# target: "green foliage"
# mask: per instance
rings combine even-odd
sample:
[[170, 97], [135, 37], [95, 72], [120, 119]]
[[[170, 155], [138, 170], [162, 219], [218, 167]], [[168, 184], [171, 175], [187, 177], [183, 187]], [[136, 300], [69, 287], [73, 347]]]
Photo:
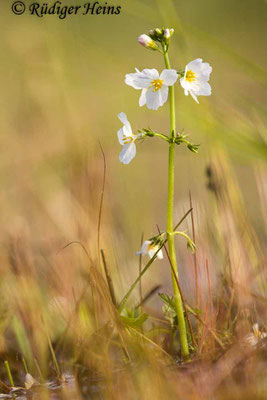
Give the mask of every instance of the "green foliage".
[[187, 311], [193, 315], [201, 315], [202, 313], [203, 312], [199, 309], [195, 307], [192, 307], [188, 305], [186, 305], [186, 307]]
[[17, 341], [22, 355], [27, 359], [31, 366], [33, 360], [31, 346], [28, 336], [28, 335], [22, 322], [21, 319], [14, 315], [12, 321], [13, 332], [14, 332]]
[[174, 300], [173, 296], [169, 296], [168, 294], [162, 293], [158, 293], [159, 296], [163, 302], [164, 303], [163, 308], [163, 312], [166, 319], [169, 320], [172, 326], [177, 326], [177, 317]]
[[[174, 297], [164, 293], [158, 293], [159, 297], [160, 297], [164, 304], [163, 307], [163, 311], [165, 318], [171, 322], [172, 326], [176, 326], [177, 324], [177, 318], [175, 308]], [[196, 316], [196, 315], [200, 315], [203, 313], [200, 309], [186, 305], [187, 311], [193, 315]]]
[[120, 315], [120, 318], [123, 323], [126, 327], [137, 328], [141, 328], [144, 323], [147, 319], [149, 314], [141, 313], [139, 309], [136, 308], [132, 309], [125, 308], [123, 311], [123, 314], [125, 315]]

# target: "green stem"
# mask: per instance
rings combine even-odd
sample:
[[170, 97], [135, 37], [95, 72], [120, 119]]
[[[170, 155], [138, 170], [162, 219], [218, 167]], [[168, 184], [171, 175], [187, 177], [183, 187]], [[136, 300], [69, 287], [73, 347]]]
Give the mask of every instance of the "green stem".
[[11, 387], [14, 387], [15, 386], [14, 383], [11, 371], [9, 365], [8, 361], [4, 361], [4, 363], [7, 373], [9, 382]]
[[45, 382], [45, 380], [42, 373], [38, 362], [37, 359], [34, 359], [34, 360], [36, 367], [37, 370], [40, 378], [41, 383], [44, 384]]
[[47, 326], [45, 321], [41, 316], [41, 319], [43, 323], [45, 330], [51, 354], [54, 364], [58, 380], [60, 381], [61, 377], [61, 373], [60, 370], [56, 357], [51, 340], [49, 334]]
[[25, 374], [28, 374], [29, 373], [26, 361], [24, 357], [23, 356], [22, 360], [25, 372]]
[[[174, 270], [178, 277], [178, 270], [176, 258], [174, 238], [173, 217], [174, 188], [174, 166], [175, 144], [176, 121], [175, 120], [175, 99], [174, 86], [169, 86], [170, 108], [170, 135], [169, 154], [168, 177], [168, 191], [167, 214], [167, 223], [168, 245], [170, 259]], [[180, 335], [181, 349], [182, 356], [188, 356], [189, 352], [188, 346], [186, 326], [185, 321], [182, 301], [179, 289], [177, 286], [175, 278], [171, 270], [174, 296], [176, 310]], [[164, 51], [164, 57], [166, 68], [171, 69], [170, 63], [167, 51]]]
[[142, 131], [137, 131], [143, 135], [140, 139], [142, 139], [147, 136], [152, 137], [156, 136], [161, 138], [166, 141], [169, 142], [169, 137], [167, 135], [160, 133], [152, 131], [146, 130]]
[[155, 134], [153, 135], [161, 138], [164, 139], [164, 140], [169, 142], [169, 137], [163, 134], [158, 133], [154, 132], [153, 133]]

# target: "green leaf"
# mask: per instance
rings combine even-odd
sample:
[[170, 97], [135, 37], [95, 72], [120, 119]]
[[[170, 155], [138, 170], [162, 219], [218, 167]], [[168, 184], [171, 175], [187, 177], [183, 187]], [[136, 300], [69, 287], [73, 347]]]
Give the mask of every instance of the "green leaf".
[[200, 315], [202, 314], [202, 310], [199, 310], [201, 309], [191, 307], [187, 304], [186, 303], [186, 308], [190, 314], [191, 313], [193, 315]]
[[158, 294], [161, 299], [162, 299], [165, 304], [166, 305], [175, 312], [176, 312], [175, 307], [175, 305], [173, 297], [168, 295], [169, 294], [162, 293], [160, 293]]
[[120, 318], [123, 323], [127, 326], [135, 328], [140, 328], [147, 319], [148, 318], [148, 314], [142, 314], [137, 317], [130, 317], [121, 315]]
[[172, 332], [173, 331], [169, 328], [161, 327], [156, 327], [151, 329], [147, 332], [146, 333], [146, 337], [152, 338], [152, 339], [156, 336], [158, 336], [162, 334], [171, 334]]
[[163, 310], [164, 316], [170, 322], [172, 326], [177, 326], [177, 317], [174, 300], [173, 297], [163, 293], [159, 293], [159, 297], [163, 300], [164, 304], [162, 310]]

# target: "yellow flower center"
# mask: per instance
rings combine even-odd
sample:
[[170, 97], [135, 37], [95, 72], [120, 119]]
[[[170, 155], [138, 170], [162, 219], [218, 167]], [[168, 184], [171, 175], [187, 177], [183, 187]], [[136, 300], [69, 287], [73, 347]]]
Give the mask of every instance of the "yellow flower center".
[[163, 80], [161, 79], [156, 79], [151, 82], [152, 83], [151, 87], [154, 86], [154, 90], [153, 90], [154, 92], [160, 89], [161, 89], [161, 88], [163, 84]]
[[196, 80], [196, 78], [195, 74], [192, 70], [188, 70], [186, 73], [185, 80], [189, 81], [187, 82], [192, 82]]
[[126, 144], [130, 143], [136, 139], [132, 138], [134, 137], [128, 136], [123, 135], [122, 141], [123, 139], [124, 144]]
[[148, 250], [151, 250], [156, 252], [158, 250], [158, 246], [152, 243], [150, 245], [149, 243]]

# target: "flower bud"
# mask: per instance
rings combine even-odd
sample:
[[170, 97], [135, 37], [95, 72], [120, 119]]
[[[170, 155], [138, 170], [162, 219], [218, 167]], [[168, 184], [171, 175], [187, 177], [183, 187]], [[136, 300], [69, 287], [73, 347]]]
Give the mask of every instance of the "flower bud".
[[143, 46], [147, 48], [149, 48], [153, 50], [158, 50], [158, 46], [157, 45], [148, 35], [144, 34], [143, 34], [138, 37], [138, 42]]
[[165, 40], [169, 40], [171, 36], [170, 31], [170, 29], [165, 29], [164, 32], [164, 36]]
[[164, 36], [164, 29], [156, 28], [155, 29], [149, 30], [149, 34], [150, 38], [156, 41], [162, 42], [162, 40]]
[[195, 145], [191, 143], [190, 142], [187, 146], [189, 150], [193, 152], [194, 153], [198, 153], [198, 149], [199, 145]]
[[153, 30], [149, 30], [149, 34], [150, 38], [156, 41], [158, 40], [158, 36], [155, 30], [156, 29], [151, 29]]
[[166, 28], [164, 31], [163, 38], [164, 42], [168, 45], [169, 45], [170, 39], [174, 32], [174, 29], [172, 29]]

